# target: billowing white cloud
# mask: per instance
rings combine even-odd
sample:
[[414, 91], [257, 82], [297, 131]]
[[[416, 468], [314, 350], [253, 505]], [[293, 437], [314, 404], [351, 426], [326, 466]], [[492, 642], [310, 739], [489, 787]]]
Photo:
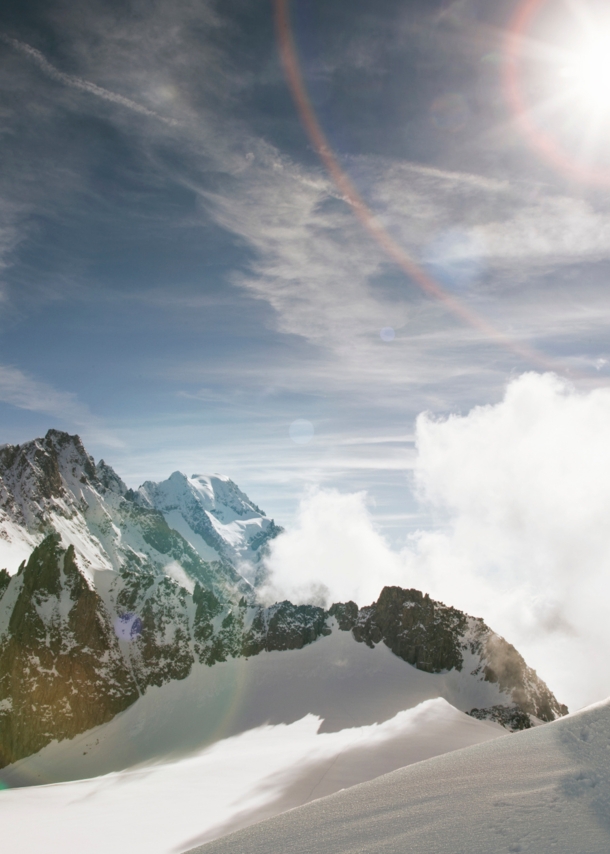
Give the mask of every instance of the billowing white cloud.
[[521, 376], [509, 385], [502, 403], [473, 409], [468, 415], [436, 422], [427, 414], [418, 418], [416, 472], [421, 494], [447, 521], [442, 530], [422, 533], [407, 558], [413, 582], [428, 589], [431, 594], [481, 616], [513, 642], [560, 695], [576, 706], [610, 695], [610, 673], [605, 663], [610, 636], [606, 602], [610, 593], [610, 388], [580, 393], [556, 376], [531, 374]]
[[610, 388], [580, 392], [554, 375], [530, 373], [511, 381], [500, 404], [474, 408], [469, 414], [438, 421], [428, 414], [418, 418], [416, 475], [420, 497], [439, 523], [436, 528], [419, 533], [401, 554], [392, 551], [375, 529], [362, 494], [344, 495], [331, 491], [311, 492], [303, 501], [296, 528], [275, 540], [268, 563], [274, 590], [306, 601], [354, 598], [362, 606], [375, 598], [384, 584], [415, 586], [446, 602], [483, 618], [520, 650], [562, 700], [575, 708], [610, 694], [610, 672], [607, 666], [610, 632], [607, 613], [610, 585]]
[[328, 605], [332, 602], [354, 600], [361, 604], [370, 604], [378, 595], [384, 583], [404, 583], [405, 577], [400, 556], [391, 551], [380, 534], [374, 529], [363, 492], [348, 494], [342, 494], [335, 490], [318, 490], [310, 490], [302, 501], [295, 526], [272, 542], [270, 555], [267, 561], [270, 577], [269, 583], [262, 595], [271, 600], [289, 598], [294, 601]]

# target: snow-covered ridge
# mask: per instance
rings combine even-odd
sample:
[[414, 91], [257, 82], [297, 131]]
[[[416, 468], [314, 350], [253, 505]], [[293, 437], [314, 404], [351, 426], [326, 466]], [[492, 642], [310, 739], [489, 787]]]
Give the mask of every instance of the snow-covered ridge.
[[512, 854], [606, 854], [610, 849], [610, 764], [608, 757], [610, 738], [610, 704], [607, 700], [543, 727], [527, 731], [510, 738], [498, 739], [414, 764], [342, 792], [337, 793], [202, 846], [194, 847], [187, 854], [344, 854], [351, 851], [366, 854]]

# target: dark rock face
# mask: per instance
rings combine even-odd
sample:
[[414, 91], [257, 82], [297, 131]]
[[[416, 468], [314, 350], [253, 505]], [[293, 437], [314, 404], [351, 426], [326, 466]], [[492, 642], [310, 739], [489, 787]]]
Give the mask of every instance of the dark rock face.
[[244, 637], [243, 654], [249, 656], [264, 651], [298, 649], [315, 641], [319, 636], [329, 635], [331, 631], [326, 624], [327, 613], [321, 608], [310, 605], [295, 606], [287, 600], [265, 609], [260, 609], [252, 622], [250, 629]]
[[138, 690], [130, 670], [122, 656], [105, 607], [97, 593], [89, 588], [76, 565], [73, 548], [61, 549], [58, 535], [50, 535], [33, 552], [27, 564], [22, 566], [5, 591], [2, 601], [12, 592], [14, 599], [6, 634], [0, 645], [0, 765], [5, 765], [37, 751], [51, 740], [67, 738], [110, 719], [137, 699]]
[[[568, 713], [567, 707], [559, 703], [547, 686], [527, 664], [514, 647], [491, 630], [481, 619], [471, 617], [456, 609], [430, 599], [429, 595], [413, 589], [407, 590], [396, 587], [385, 587], [377, 602], [359, 610], [354, 602], [333, 604], [328, 615], [336, 617], [340, 630], [351, 631], [355, 639], [372, 647], [382, 641], [399, 657], [421, 670], [436, 673], [453, 669], [461, 671], [464, 665], [464, 654], [470, 653], [478, 663], [470, 675], [498, 685], [499, 690], [511, 698], [509, 706], [494, 706], [477, 712], [512, 729], [525, 727], [515, 723], [531, 715], [547, 723]], [[503, 718], [499, 709], [507, 710]]]
[[558, 702], [552, 693], [531, 668], [529, 668], [520, 653], [509, 643], [485, 626], [486, 632], [482, 632], [482, 657], [484, 661], [484, 676], [487, 681], [498, 684], [501, 691], [510, 693], [517, 708], [547, 723], [561, 716], [568, 714], [568, 707]]
[[532, 728], [532, 723], [529, 714], [517, 707], [509, 707], [502, 705], [496, 705], [491, 707], [483, 709], [475, 708], [466, 713], [479, 720], [491, 720], [501, 724], [504, 727], [514, 732]]
[[1, 599], [10, 582], [10, 575], [6, 569], [0, 569], [0, 599]]
[[466, 615], [461, 612], [430, 599], [428, 595], [412, 589], [406, 590], [396, 587], [385, 587], [376, 604], [360, 611], [356, 622], [352, 629], [355, 639], [372, 646], [382, 640], [396, 655], [421, 670], [433, 673], [453, 669], [462, 670], [461, 640], [467, 625]]

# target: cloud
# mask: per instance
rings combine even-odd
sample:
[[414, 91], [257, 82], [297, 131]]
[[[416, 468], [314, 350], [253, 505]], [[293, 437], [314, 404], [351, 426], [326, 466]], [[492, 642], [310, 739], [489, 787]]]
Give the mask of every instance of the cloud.
[[422, 414], [417, 421], [415, 470], [420, 500], [437, 524], [418, 534], [401, 553], [392, 551], [376, 530], [363, 494], [342, 494], [331, 490], [310, 492], [302, 502], [296, 526], [273, 542], [267, 565], [271, 573], [270, 591], [306, 601], [332, 601], [354, 598], [361, 606], [375, 599], [384, 584], [414, 586], [451, 605], [481, 617], [514, 644], [562, 700], [575, 708], [610, 695], [610, 672], [607, 667], [610, 631], [607, 614], [610, 586], [610, 389], [602, 388], [582, 393], [552, 374], [527, 374], [511, 381], [500, 404], [475, 407], [467, 415], [438, 420]]
[[406, 577], [400, 557], [389, 549], [384, 538], [373, 528], [364, 493], [342, 494], [335, 490], [310, 490], [301, 503], [296, 522], [289, 531], [272, 541], [270, 554], [266, 562], [270, 575], [269, 583], [263, 591], [264, 598], [272, 600], [287, 598], [297, 601], [328, 605], [332, 602], [354, 600], [361, 604], [369, 604], [377, 597], [384, 583], [402, 583]]
[[75, 394], [59, 390], [24, 373], [16, 367], [0, 365], [0, 400], [18, 408], [50, 415], [84, 430], [85, 435], [93, 440], [112, 447], [121, 447], [122, 443], [102, 426], [87, 406], [78, 400]]
[[25, 43], [1, 33], [0, 39], [22, 53], [35, 63], [47, 76], [56, 81], [72, 88], [78, 89], [106, 101], [119, 105], [146, 116], [154, 118], [168, 125], [177, 125], [176, 120], [165, 117], [132, 100], [121, 95], [103, 88], [85, 79], [62, 72], [49, 62], [39, 50]]
[[577, 706], [610, 695], [610, 676], [605, 662], [610, 636], [606, 605], [610, 589], [610, 388], [600, 388], [583, 394], [553, 375], [531, 374], [522, 375], [508, 386], [503, 401], [494, 406], [476, 407], [467, 415], [439, 421], [422, 414], [417, 423], [417, 458], [415, 468], [420, 494], [446, 523], [443, 530], [422, 533], [406, 558], [412, 578], [435, 595], [486, 619], [494, 628], [507, 636], [560, 695]]

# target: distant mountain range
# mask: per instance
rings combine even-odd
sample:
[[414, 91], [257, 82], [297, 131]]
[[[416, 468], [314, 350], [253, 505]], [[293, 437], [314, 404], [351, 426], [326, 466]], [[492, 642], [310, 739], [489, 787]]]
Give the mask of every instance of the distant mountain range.
[[385, 587], [376, 603], [362, 609], [352, 602], [334, 604], [328, 609], [286, 601], [265, 607], [256, 592], [265, 575], [265, 556], [270, 540], [283, 532], [229, 479], [219, 475], [184, 475], [177, 471], [162, 483], [145, 482], [137, 491], [129, 489], [104, 460], [96, 464], [77, 437], [51, 429], [43, 439], [0, 449], [0, 768], [36, 753], [54, 740], [68, 739], [107, 722], [142, 698], [152, 686], [162, 686], [187, 678], [194, 668], [240, 658], [246, 667], [251, 658], [272, 651], [299, 650], [338, 632], [371, 649], [382, 643], [406, 664], [428, 674], [453, 673], [460, 676], [449, 697], [445, 682], [438, 681], [437, 695], [475, 717], [493, 720], [515, 731], [568, 713], [516, 650], [479, 619], [435, 601], [418, 591]]

